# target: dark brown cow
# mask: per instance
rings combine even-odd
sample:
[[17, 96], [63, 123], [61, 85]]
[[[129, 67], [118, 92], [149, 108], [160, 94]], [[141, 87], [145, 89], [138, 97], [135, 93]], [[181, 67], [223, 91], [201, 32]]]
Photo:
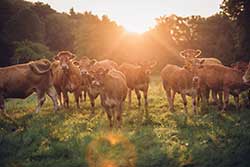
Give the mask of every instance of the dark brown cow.
[[122, 119], [122, 112], [123, 104], [126, 98], [128, 87], [127, 89], [126, 79], [123, 73], [114, 69], [108, 70], [107, 68], [106, 70], [102, 69], [97, 69], [99, 70], [94, 73], [94, 78], [95, 78], [92, 83], [93, 87], [95, 87], [100, 93], [101, 99], [101, 103], [105, 110], [107, 114], [108, 118], [110, 122], [110, 127], [114, 127], [112, 126], [114, 125], [116, 120], [118, 121], [118, 127], [121, 127]]
[[0, 68], [0, 110], [4, 110], [4, 99], [11, 98], [25, 98], [29, 96], [34, 92], [36, 92], [38, 100], [38, 104], [35, 111], [39, 112], [45, 100], [45, 93], [52, 99], [54, 106], [54, 111], [58, 110], [57, 96], [56, 92], [53, 86], [51, 68], [51, 62], [45, 59], [41, 59], [41, 60], [29, 62], [29, 63]]
[[71, 52], [67, 51], [61, 51], [54, 57], [55, 61], [52, 68], [53, 74], [53, 82], [57, 92], [59, 96], [59, 101], [62, 106], [61, 92], [63, 95], [64, 101], [64, 105], [69, 108], [69, 103], [68, 92], [73, 93], [74, 93], [75, 100], [77, 105], [77, 108], [80, 108], [79, 104], [79, 100], [81, 91], [78, 89], [81, 89], [81, 77], [79, 68], [74, 65], [72, 61], [75, 57]]
[[145, 108], [146, 107], [148, 106], [148, 101], [147, 97], [150, 79], [149, 76], [153, 67], [156, 65], [156, 62], [151, 62], [149, 63], [145, 63], [141, 65], [136, 65], [125, 63], [121, 64], [118, 69], [120, 71], [126, 76], [127, 83], [129, 90], [128, 99], [129, 97], [129, 107], [131, 104], [131, 93], [134, 89], [137, 96], [138, 101], [138, 105], [141, 106], [141, 96], [139, 91], [142, 91], [144, 95]]
[[170, 111], [174, 111], [174, 100], [176, 92], [181, 94], [181, 96], [183, 100], [184, 107], [184, 111], [187, 112], [187, 102], [186, 95], [191, 96], [192, 98], [193, 110], [196, 114], [197, 109], [196, 104], [196, 98], [198, 94], [199, 84], [199, 78], [194, 78], [194, 75], [189, 71], [184, 68], [179, 67], [175, 65], [167, 65], [162, 69], [161, 74], [161, 76], [163, 84], [164, 89], [165, 89], [169, 105]]

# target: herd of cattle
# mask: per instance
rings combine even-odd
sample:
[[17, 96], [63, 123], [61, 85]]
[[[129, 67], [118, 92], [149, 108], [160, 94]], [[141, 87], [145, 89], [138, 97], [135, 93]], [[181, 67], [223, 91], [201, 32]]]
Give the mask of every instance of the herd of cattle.
[[[54, 58], [53, 62], [43, 59], [23, 64], [0, 68], [0, 110], [4, 110], [4, 99], [11, 98], [26, 98], [36, 91], [38, 102], [35, 112], [39, 112], [45, 100], [45, 93], [52, 99], [54, 106], [54, 111], [58, 110], [58, 100], [61, 107], [69, 108], [69, 101], [68, 92], [73, 93], [77, 107], [79, 108], [79, 102], [86, 99], [87, 94], [90, 100], [92, 113], [94, 113], [95, 105], [95, 99], [100, 95], [101, 103], [107, 114], [111, 128], [117, 120], [117, 126], [120, 127], [122, 120], [122, 112], [123, 104], [128, 93], [129, 106], [131, 103], [131, 91], [135, 89], [139, 107], [141, 104], [141, 91], [143, 92], [145, 108], [148, 106], [148, 99], [149, 77], [152, 70], [157, 63], [155, 62], [145, 62], [137, 65], [125, 63], [119, 65], [113, 61], [109, 60], [98, 61], [84, 57], [77, 61], [75, 55], [68, 51], [60, 51]], [[167, 96], [170, 110], [174, 111], [174, 102], [175, 94], [180, 93], [183, 100], [184, 109], [187, 113], [187, 95], [192, 97], [193, 112], [197, 112], [197, 101], [201, 100], [208, 103], [210, 91], [212, 92], [213, 103], [217, 104], [225, 112], [229, 101], [229, 94], [233, 95], [237, 110], [239, 107], [239, 93], [250, 88], [250, 64], [242, 62], [233, 63], [231, 67], [224, 66], [218, 59], [212, 58], [199, 58], [201, 50], [187, 49], [179, 53], [184, 58], [185, 62], [183, 67], [169, 64], [164, 67], [161, 72], [162, 83]]]

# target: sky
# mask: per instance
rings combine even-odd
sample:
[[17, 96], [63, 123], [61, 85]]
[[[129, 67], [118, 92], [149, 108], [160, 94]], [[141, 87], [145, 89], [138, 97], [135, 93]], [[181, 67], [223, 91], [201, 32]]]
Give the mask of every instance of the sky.
[[[111, 19], [115, 21], [120, 25], [124, 27], [128, 31], [141, 33], [146, 31], [155, 25], [155, 19], [161, 16], [175, 14], [179, 16], [201, 15], [205, 17], [210, 16], [218, 12], [219, 12], [219, 7], [223, 0], [39, 0], [50, 5], [54, 9], [61, 12], [69, 12], [69, 9], [73, 7], [76, 12], [90, 11], [94, 14], [99, 16], [106, 15]], [[38, 0], [27, 0], [30, 1], [35, 2]]]

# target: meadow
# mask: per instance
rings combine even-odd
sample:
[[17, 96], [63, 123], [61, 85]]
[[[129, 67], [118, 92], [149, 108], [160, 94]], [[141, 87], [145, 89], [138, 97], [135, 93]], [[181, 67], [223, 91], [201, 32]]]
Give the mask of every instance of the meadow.
[[71, 96], [70, 109], [62, 109], [55, 113], [52, 110], [52, 104], [48, 97], [39, 115], [35, 114], [34, 110], [36, 103], [36, 97], [32, 96], [24, 100], [8, 100], [6, 105], [7, 111], [11, 118], [16, 121], [18, 128], [10, 121], [1, 116], [0, 123], [0, 167], [64, 167], [134, 167], [173, 167], [177, 166], [186, 167], [240, 167], [250, 167], [250, 114], [249, 109], [243, 107], [240, 112], [236, 112], [234, 106], [230, 105], [230, 110], [224, 113], [219, 112], [215, 106], [210, 106], [204, 111], [199, 110], [199, 114], [196, 115], [191, 112], [191, 98], [188, 99], [189, 104], [189, 113], [184, 113], [182, 101], [179, 95], [176, 96], [175, 105], [176, 111], [172, 113], [168, 109], [167, 101], [159, 77], [153, 77], [150, 84], [149, 95], [149, 107], [147, 113], [143, 107], [138, 109], [134, 92], [133, 94], [132, 105], [129, 109], [126, 102], [123, 114], [123, 123], [122, 128], [118, 130], [109, 128], [109, 123], [106, 115], [101, 108], [99, 98], [96, 103], [96, 111], [94, 116], [91, 116], [90, 105], [89, 100], [81, 103], [81, 110], [77, 109]]

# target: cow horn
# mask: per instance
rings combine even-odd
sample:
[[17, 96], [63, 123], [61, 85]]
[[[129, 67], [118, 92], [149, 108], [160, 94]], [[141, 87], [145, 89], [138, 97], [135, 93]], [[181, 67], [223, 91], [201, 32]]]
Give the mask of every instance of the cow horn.
[[35, 73], [40, 75], [48, 72], [49, 70], [50, 72], [51, 66], [51, 62], [49, 60], [45, 59], [40, 59], [42, 60], [34, 61], [30, 62], [29, 65], [29, 66], [34, 73], [35, 71]]
[[197, 54], [195, 56], [196, 58], [200, 56], [202, 52], [202, 51], [198, 49], [196, 50]]

